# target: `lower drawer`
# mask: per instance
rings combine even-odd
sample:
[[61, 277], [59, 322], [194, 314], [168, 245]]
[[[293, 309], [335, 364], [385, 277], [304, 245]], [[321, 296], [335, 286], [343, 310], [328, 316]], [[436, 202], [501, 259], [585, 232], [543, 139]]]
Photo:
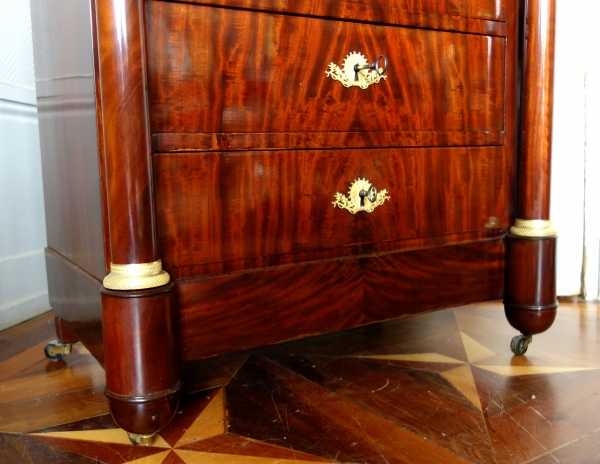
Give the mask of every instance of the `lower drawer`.
[[[492, 226], [499, 229], [508, 227], [506, 200], [507, 183], [505, 151], [503, 147], [471, 147], [467, 148], [441, 148], [301, 151], [176, 153], [155, 155], [154, 164], [158, 237], [163, 263], [169, 268], [328, 249], [336, 249], [353, 245], [481, 231]], [[364, 178], [379, 190], [379, 198], [386, 189], [389, 199], [369, 213], [362, 211], [355, 214], [333, 205], [336, 192], [346, 196], [356, 178]]]

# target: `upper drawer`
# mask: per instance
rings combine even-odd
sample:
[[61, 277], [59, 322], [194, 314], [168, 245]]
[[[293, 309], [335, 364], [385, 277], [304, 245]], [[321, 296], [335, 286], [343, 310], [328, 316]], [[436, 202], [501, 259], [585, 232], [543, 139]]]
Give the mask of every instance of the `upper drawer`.
[[[289, 148], [319, 148], [385, 146], [493, 145], [503, 143], [504, 115], [504, 38], [500, 37], [368, 24], [172, 3], [149, 2], [147, 12], [149, 53], [149, 90], [151, 123], [156, 149], [160, 151]], [[357, 87], [348, 88], [325, 75], [331, 62], [342, 67], [346, 54], [358, 51], [371, 61], [383, 53], [390, 60], [386, 79], [364, 90]]]
[[188, 3], [200, 3], [206, 5], [224, 6], [238, 8], [334, 18], [341, 18], [392, 24], [401, 24], [425, 27], [430, 27], [435, 25], [449, 27], [463, 27], [467, 24], [458, 18], [500, 21], [507, 20], [507, 0], [319, 0], [315, 1], [299, 0], [189, 0]]

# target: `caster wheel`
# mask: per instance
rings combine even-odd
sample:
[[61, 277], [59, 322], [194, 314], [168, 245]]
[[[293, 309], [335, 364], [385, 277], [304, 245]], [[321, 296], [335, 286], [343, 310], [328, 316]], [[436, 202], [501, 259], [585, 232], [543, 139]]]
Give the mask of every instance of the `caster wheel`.
[[510, 347], [512, 352], [516, 355], [523, 355], [527, 352], [528, 346], [532, 340], [532, 335], [516, 335], [511, 341]]
[[141, 434], [128, 433], [128, 435], [129, 439], [133, 445], [143, 445], [148, 446], [152, 444], [153, 440], [154, 434], [147, 434], [149, 435]]
[[71, 350], [72, 344], [62, 344], [59, 340], [55, 340], [48, 343], [44, 349], [44, 353], [49, 360], [56, 361], [60, 360], [65, 355], [70, 354]]

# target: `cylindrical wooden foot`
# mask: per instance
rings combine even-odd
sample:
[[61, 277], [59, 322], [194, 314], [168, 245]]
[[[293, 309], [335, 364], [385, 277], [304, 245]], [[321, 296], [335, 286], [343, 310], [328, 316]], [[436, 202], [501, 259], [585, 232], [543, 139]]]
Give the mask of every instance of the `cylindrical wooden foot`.
[[177, 410], [180, 384], [177, 373], [177, 361], [173, 335], [171, 305], [172, 283], [148, 290], [126, 291], [101, 290], [103, 315], [103, 323], [106, 381], [106, 395], [109, 400], [112, 417], [119, 426], [131, 434], [148, 436], [158, 432], [171, 420]]
[[530, 238], [515, 236], [509, 233], [507, 237], [506, 270], [506, 284], [504, 300], [505, 313], [509, 323], [523, 334], [530, 335], [541, 333], [548, 329], [554, 321], [558, 304], [556, 296], [556, 274], [555, 267], [556, 245], [556, 237]]

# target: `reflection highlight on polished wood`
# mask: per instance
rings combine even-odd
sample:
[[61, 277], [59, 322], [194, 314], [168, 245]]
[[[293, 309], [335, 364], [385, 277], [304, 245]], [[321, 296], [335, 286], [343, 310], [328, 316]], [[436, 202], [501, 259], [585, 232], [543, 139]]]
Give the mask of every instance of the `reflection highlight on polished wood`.
[[60, 463], [238, 463], [242, 464], [331, 462], [480, 463], [568, 463], [599, 462], [600, 450], [600, 304], [563, 300], [554, 327], [535, 338], [535, 350], [521, 357], [512, 355], [507, 342], [513, 332], [504, 317], [501, 302], [478, 304], [439, 311], [325, 336], [282, 344], [186, 364], [179, 371], [183, 384], [183, 398], [172, 422], [159, 432], [151, 446], [134, 446], [110, 418], [107, 401], [102, 393], [104, 378], [102, 369], [80, 342], [74, 345], [72, 354], [55, 363], [44, 359], [43, 346], [53, 335], [54, 320], [51, 313], [0, 333], [0, 462]]

